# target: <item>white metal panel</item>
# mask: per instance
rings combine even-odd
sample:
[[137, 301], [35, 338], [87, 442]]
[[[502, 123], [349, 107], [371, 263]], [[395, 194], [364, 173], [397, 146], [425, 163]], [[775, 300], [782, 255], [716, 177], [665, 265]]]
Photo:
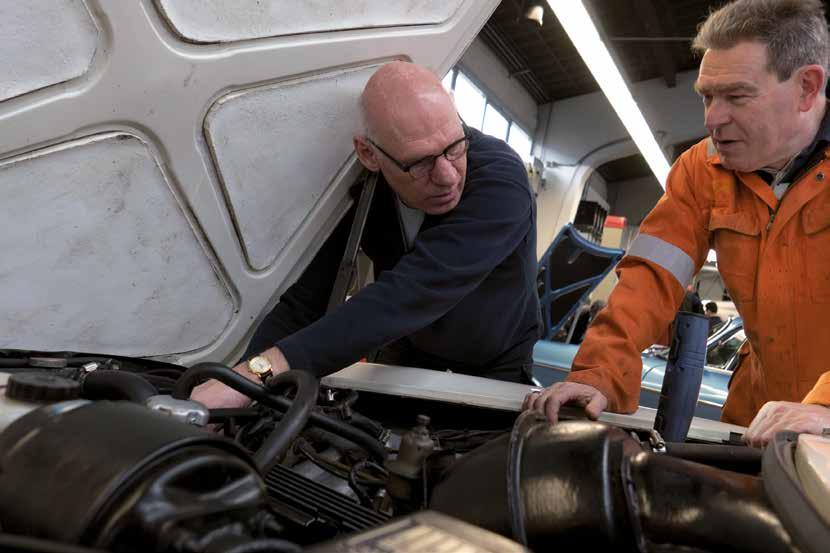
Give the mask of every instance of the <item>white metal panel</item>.
[[254, 269], [262, 270], [273, 262], [353, 154], [351, 139], [359, 125], [358, 97], [377, 65], [368, 67], [339, 71], [296, 81], [290, 81], [231, 94], [219, 100], [207, 116], [206, 132], [249, 262]]
[[168, 184], [143, 142], [127, 134], [109, 134], [79, 140], [0, 163], [0, 187], [4, 200], [4, 232], [0, 234], [0, 252], [15, 252], [4, 256], [0, 279], [0, 348], [89, 351], [142, 356], [184, 352], [204, 347], [219, 336], [232, 317], [233, 305], [228, 291], [223, 288], [169, 188]]
[[82, 0], [31, 0], [19, 1], [7, 0], [0, 3], [0, 101], [81, 76], [90, 67], [98, 41], [98, 31]]
[[[520, 412], [525, 397], [537, 387], [454, 373], [406, 367], [366, 363], [357, 363], [338, 372], [325, 377], [321, 380], [322, 384], [329, 387], [394, 395], [405, 397], [445, 402], [508, 411]], [[688, 434], [689, 438], [719, 443], [730, 439], [732, 433], [741, 434], [747, 432], [745, 427], [694, 417]], [[634, 414], [626, 415], [606, 412], [602, 413], [599, 420], [631, 429], [651, 430], [657, 410], [641, 406]]]
[[795, 466], [802, 486], [813, 507], [819, 512], [826, 524], [830, 525], [830, 437], [802, 434], [798, 438], [795, 454]]
[[[194, 45], [175, 36], [152, 0], [88, 0], [86, 4], [100, 29], [99, 47], [88, 71], [81, 77], [0, 102], [0, 162], [100, 134], [116, 132], [140, 137], [184, 208], [191, 229], [174, 239], [192, 245], [194, 232], [203, 243], [203, 258], [177, 258], [182, 270], [198, 276], [214, 271], [231, 295], [233, 316], [217, 337], [214, 329], [226, 322], [227, 294], [192, 297], [181, 291], [159, 311], [133, 312], [132, 336], [120, 343], [97, 323], [96, 312], [116, 303], [107, 282], [135, 278], [145, 301], [152, 302], [153, 290], [165, 284], [157, 265], [139, 272], [131, 265], [107, 267], [106, 276], [73, 281], [73, 288], [50, 292], [54, 304], [88, 302], [88, 309], [76, 312], [75, 328], [90, 328], [86, 335], [53, 334], [52, 329], [68, 323], [61, 310], [35, 313], [38, 303], [16, 304], [19, 314], [41, 322], [25, 325], [4, 342], [4, 347], [59, 346], [50, 336], [62, 337], [60, 347], [126, 354], [137, 352], [137, 344], [156, 344], [160, 347], [139, 348], [185, 364], [205, 360], [234, 361], [251, 330], [289, 284], [299, 275], [351, 202], [348, 191], [358, 175], [358, 166], [341, 156], [339, 172], [314, 202], [303, 203], [285, 244], [265, 270], [252, 270], [204, 130], [209, 110], [222, 98], [242, 91], [324, 78], [348, 68], [361, 68], [393, 59], [410, 59], [443, 74], [452, 66], [498, 4], [497, 0], [465, 0], [444, 23], [289, 36], [230, 44]], [[300, 174], [319, 153], [313, 145], [326, 142], [329, 129], [318, 126], [307, 147], [283, 163], [299, 167], [279, 167], [283, 174]], [[159, 321], [185, 320], [176, 313], [196, 309], [185, 302], [201, 302], [198, 329], [171, 329], [165, 343], [157, 342]], [[276, 143], [258, 147], [261, 153], [289, 148], [315, 119], [295, 118], [294, 128], [283, 132]], [[328, 99], [345, 121], [355, 116], [354, 90], [334, 86]], [[0, 263], [0, 273], [10, 273], [16, 284], [15, 292], [33, 298], [45, 280], [29, 282], [6, 262]], [[65, 220], [58, 226], [46, 218], [37, 223], [26, 221], [33, 234], [47, 227], [52, 237], [73, 233], [72, 223]], [[33, 243], [24, 241], [16, 244], [4, 242], [4, 260], [26, 257]], [[42, 192], [36, 173], [29, 173], [28, 180], [15, 185], [20, 195], [36, 197]], [[0, 202], [0, 219], [8, 220], [21, 203]], [[111, 232], [106, 217], [94, 217], [96, 232], [105, 235]], [[131, 181], [133, 190], [154, 190], [154, 185], [145, 188], [141, 171]], [[352, 136], [345, 137], [332, 148], [345, 152]], [[177, 279], [175, 286], [187, 292], [194, 283]], [[335, 11], [341, 4], [340, 0], [319, 0]], [[141, 213], [124, 210], [124, 218], [138, 217]], [[295, 116], [285, 108], [282, 117]], [[133, 229], [138, 221], [124, 221]], [[236, 134], [225, 137], [233, 143]]]
[[228, 42], [306, 33], [407, 25], [435, 24], [445, 22], [458, 8], [464, 0], [351, 0], [343, 2], [295, 0], [156, 0], [157, 5], [176, 32], [187, 40], [201, 43]]

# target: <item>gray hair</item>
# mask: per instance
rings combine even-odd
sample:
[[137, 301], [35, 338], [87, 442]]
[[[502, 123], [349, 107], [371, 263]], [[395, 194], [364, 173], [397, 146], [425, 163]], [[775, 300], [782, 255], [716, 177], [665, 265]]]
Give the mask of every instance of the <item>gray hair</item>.
[[701, 53], [708, 49], [729, 49], [741, 42], [758, 41], [766, 44], [768, 53], [768, 70], [775, 73], [780, 81], [788, 80], [794, 71], [802, 66], [814, 64], [827, 68], [830, 51], [827, 26], [822, 0], [736, 0], [711, 13], [700, 27], [692, 45], [694, 51]]

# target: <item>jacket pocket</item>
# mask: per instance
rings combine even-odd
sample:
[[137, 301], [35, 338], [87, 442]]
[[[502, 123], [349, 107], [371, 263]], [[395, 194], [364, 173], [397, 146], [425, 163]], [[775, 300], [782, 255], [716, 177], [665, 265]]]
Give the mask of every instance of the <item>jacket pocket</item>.
[[729, 212], [724, 209], [713, 209], [710, 216], [709, 227], [714, 247], [717, 253], [718, 267], [730, 296], [737, 304], [753, 302], [755, 298], [755, 287], [760, 241], [761, 224], [752, 214], [743, 212]]
[[801, 248], [801, 257], [803, 261], [807, 287], [810, 297], [813, 301], [825, 303], [830, 301], [830, 197], [823, 194], [804, 208], [801, 215], [802, 228], [805, 234], [803, 244]]

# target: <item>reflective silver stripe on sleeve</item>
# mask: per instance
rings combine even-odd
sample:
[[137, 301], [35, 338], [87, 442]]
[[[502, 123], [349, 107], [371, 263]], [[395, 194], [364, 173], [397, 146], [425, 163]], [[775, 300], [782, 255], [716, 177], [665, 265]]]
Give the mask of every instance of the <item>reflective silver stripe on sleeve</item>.
[[684, 289], [694, 275], [694, 263], [691, 257], [681, 249], [659, 238], [645, 234], [639, 234], [629, 249], [626, 256], [635, 256], [652, 262], [662, 267], [671, 273]]

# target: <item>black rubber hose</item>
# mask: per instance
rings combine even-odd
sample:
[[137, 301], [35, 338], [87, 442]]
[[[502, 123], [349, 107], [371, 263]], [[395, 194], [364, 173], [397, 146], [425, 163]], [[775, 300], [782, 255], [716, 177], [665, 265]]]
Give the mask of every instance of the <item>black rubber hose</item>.
[[144, 374], [150, 375], [158, 377], [165, 377], [174, 380], [178, 380], [184, 372], [185, 369], [180, 370], [169, 368], [171, 369], [163, 368], [154, 368], [145, 371]]
[[292, 443], [300, 434], [305, 427], [316, 404], [319, 387], [319, 381], [309, 373], [303, 371], [292, 370], [272, 376], [267, 383], [269, 389], [276, 390], [286, 385], [293, 385], [296, 389], [296, 394], [290, 407], [254, 456], [255, 461], [260, 468], [263, 474], [267, 474], [281, 459]]
[[[310, 421], [312, 425], [328, 431], [341, 437], [363, 448], [377, 461], [382, 465], [386, 459], [386, 452], [384, 446], [375, 438], [363, 431], [348, 424], [318, 413], [312, 413]], [[291, 403], [286, 400], [282, 400], [289, 404]]]
[[363, 471], [368, 468], [370, 468], [388, 477], [388, 471], [374, 462], [365, 460], [357, 463], [350, 469], [349, 473], [348, 482], [350, 487], [354, 492], [358, 498], [361, 504], [369, 508], [374, 508], [372, 499], [368, 492], [362, 488], [360, 484], [357, 480], [358, 476], [358, 472]]
[[152, 375], [144, 373], [139, 374], [157, 389], [159, 394], [169, 395], [172, 391], [176, 383], [176, 379]]
[[352, 412], [349, 422], [352, 426], [364, 431], [376, 438], [380, 438], [384, 431], [384, 427], [377, 422], [357, 412]]
[[758, 474], [761, 470], [762, 450], [745, 446], [698, 444], [690, 443], [666, 442], [666, 454], [675, 457], [728, 470], [749, 474]]
[[[207, 362], [196, 364], [185, 371], [177, 381], [172, 396], [176, 399], [189, 399], [193, 389], [204, 381], [211, 379], [215, 379], [237, 391], [255, 399], [266, 396], [270, 398], [267, 390], [262, 386], [238, 374], [228, 367], [219, 363], [211, 363]], [[262, 403], [269, 403], [265, 399], [261, 399]]]
[[[285, 414], [269, 436], [254, 455], [254, 459], [261, 472], [265, 474], [278, 463], [282, 455], [307, 424], [316, 403], [319, 386], [318, 380], [308, 373], [303, 371], [292, 370], [272, 376], [267, 383], [271, 391], [289, 384], [297, 388], [295, 401], [289, 402]], [[227, 366], [218, 363], [204, 362], [193, 366], [184, 373], [176, 384], [173, 396], [179, 399], [188, 398], [194, 386], [204, 378], [213, 378], [258, 401], [270, 406], [278, 397], [263, 386], [235, 372]]]
[[0, 533], [0, 553], [104, 553], [108, 553], [101, 549], [95, 549], [38, 538], [10, 534]]
[[82, 381], [82, 397], [89, 399], [126, 400], [142, 404], [150, 397], [158, 394], [158, 389], [140, 375], [134, 373], [114, 370], [99, 369], [85, 375]]
[[211, 409], [209, 422], [210, 424], [223, 423], [229, 419], [234, 418], [257, 418], [261, 416], [261, 412], [258, 408], [245, 407], [243, 408], [223, 408]]
[[242, 544], [238, 544], [230, 548], [223, 551], [223, 553], [302, 553], [302, 547], [285, 540], [273, 539], [261, 539]]
[[[184, 373], [177, 383], [172, 396], [179, 399], [187, 399], [195, 385], [207, 378], [213, 378], [243, 394], [267, 406], [286, 413], [293, 403], [289, 400], [271, 393], [264, 387], [218, 363], [202, 363], [193, 366]], [[310, 421], [312, 425], [331, 432], [363, 448], [376, 460], [383, 464], [386, 459], [386, 452], [382, 444], [369, 434], [342, 422], [313, 411], [310, 416]]]
[[235, 372], [224, 364], [209, 362], [203, 362], [195, 365], [186, 370], [177, 381], [172, 396], [177, 399], [189, 399], [193, 389], [205, 380], [214, 379], [251, 398], [256, 399], [267, 405], [273, 403], [273, 398], [265, 387]]

